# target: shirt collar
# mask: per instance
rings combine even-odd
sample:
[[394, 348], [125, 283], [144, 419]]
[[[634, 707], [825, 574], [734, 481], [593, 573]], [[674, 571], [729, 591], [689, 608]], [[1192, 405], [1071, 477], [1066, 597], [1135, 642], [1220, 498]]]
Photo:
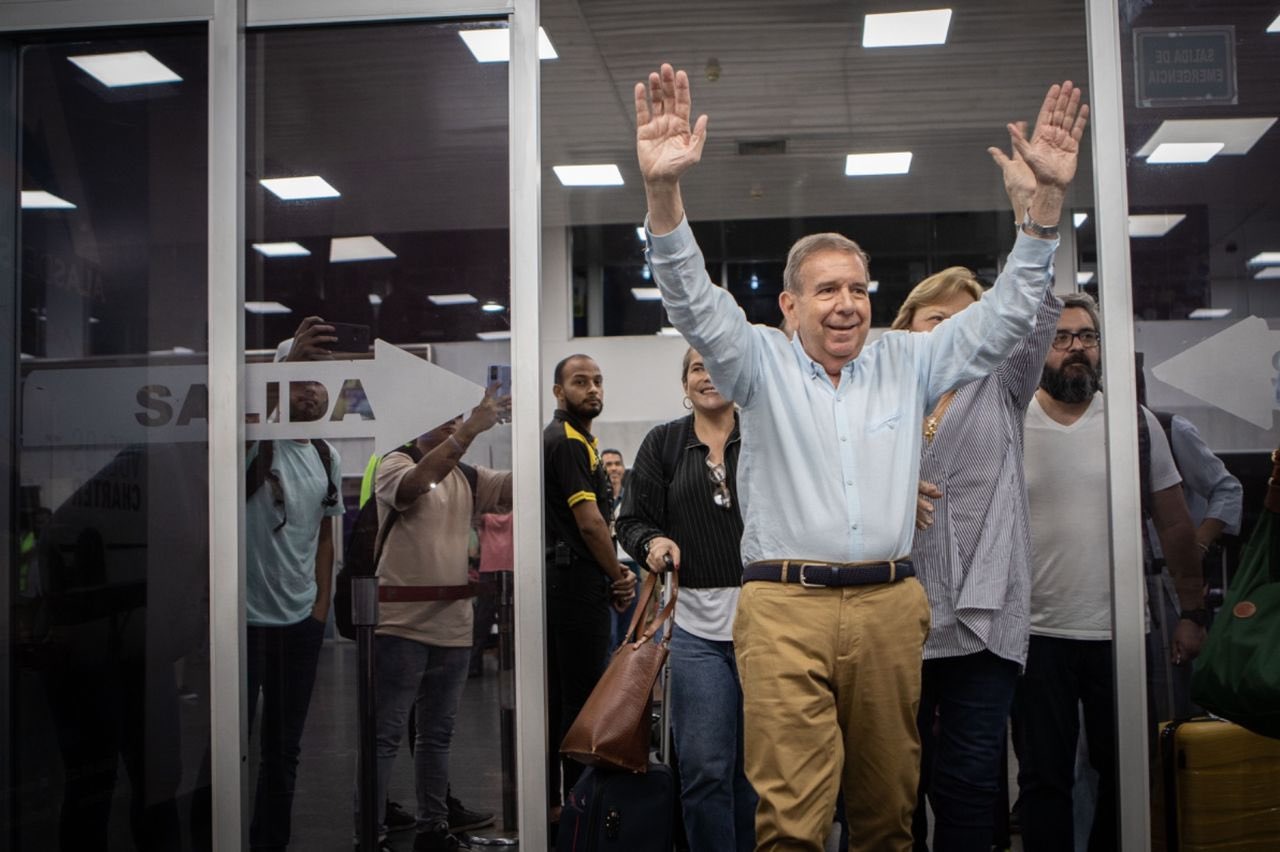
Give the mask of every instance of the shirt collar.
[[577, 418], [576, 418], [567, 411], [562, 409], [555, 409], [553, 413], [553, 418], [558, 421], [567, 423], [594, 444], [596, 440], [589, 430], [584, 427]]
[[[806, 369], [811, 377], [819, 377], [829, 381], [825, 368], [819, 363], [811, 358], [803, 346], [798, 332], [791, 336], [790, 343], [802, 369]], [[842, 366], [841, 372], [846, 375], [851, 375], [857, 358], [855, 357]]]

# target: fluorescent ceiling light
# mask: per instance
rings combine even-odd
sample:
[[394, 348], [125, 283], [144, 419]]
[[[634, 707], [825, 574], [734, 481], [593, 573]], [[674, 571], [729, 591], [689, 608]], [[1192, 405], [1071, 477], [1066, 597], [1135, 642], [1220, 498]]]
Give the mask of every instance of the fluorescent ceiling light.
[[397, 257], [394, 253], [374, 237], [364, 236], [331, 238], [329, 261], [333, 263], [348, 262], [364, 260], [389, 259]]
[[1268, 33], [1280, 33], [1280, 15], [1276, 15], [1278, 16], [1271, 22], [1266, 31]]
[[1073, 214], [1073, 226], [1078, 229], [1088, 218], [1088, 213], [1080, 213], [1078, 212]]
[[1189, 319], [1218, 319], [1228, 315], [1232, 312], [1230, 308], [1199, 308], [1192, 311], [1188, 316]]
[[488, 301], [480, 307], [482, 311], [490, 313], [499, 313], [505, 311], [505, 306], [495, 301]]
[[593, 165], [564, 165], [554, 166], [553, 170], [563, 186], [617, 186], [625, 184], [618, 168], [615, 164], [595, 164]]
[[1259, 271], [1254, 277], [1255, 280], [1274, 279], [1280, 279], [1280, 267], [1267, 267]]
[[1076, 275], [1076, 280], [1077, 286], [1085, 286], [1093, 281], [1095, 273], [1090, 271], [1079, 271]]
[[644, 226], [637, 226], [636, 230], [637, 238], [642, 242], [647, 242], [647, 237], [646, 230]]
[[909, 172], [910, 165], [912, 158], [912, 151], [863, 154], [849, 154], [846, 159], [845, 176], [860, 176], [894, 174], [905, 174]]
[[1198, 164], [1207, 162], [1224, 149], [1225, 145], [1221, 142], [1163, 142], [1148, 156], [1147, 163], [1154, 164], [1193, 163]]
[[245, 310], [250, 313], [262, 315], [270, 315], [287, 314], [292, 313], [291, 308], [277, 301], [246, 301], [244, 304]]
[[946, 8], [920, 11], [880, 14], [867, 14], [864, 19], [862, 46], [866, 48], [945, 44], [953, 10]]
[[476, 335], [478, 339], [486, 341], [495, 341], [508, 340], [512, 337], [510, 330], [501, 330], [497, 331], [490, 331], [480, 332]]
[[880, 282], [877, 280], [872, 280], [868, 282], [868, 293], [874, 294], [878, 291]]
[[[463, 30], [458, 33], [477, 61], [482, 63], [501, 62], [509, 61], [510, 53], [509, 28], [486, 28], [485, 29]], [[538, 39], [538, 52], [540, 60], [558, 59], [558, 55], [543, 28], [539, 26]]]
[[464, 293], [458, 293], [456, 294], [445, 294], [429, 295], [428, 298], [433, 304], [440, 306], [445, 306], [473, 304], [478, 301], [473, 295]]
[[370, 293], [368, 296], [369, 305], [373, 306], [379, 306], [382, 304], [383, 300], [382, 296], [378, 294]]
[[1147, 238], [1162, 237], [1185, 219], [1185, 214], [1130, 214], [1129, 219], [1130, 236], [1134, 238]]
[[339, 197], [340, 193], [331, 185], [321, 177], [316, 175], [285, 178], [261, 179], [260, 184], [282, 200], [296, 200]]
[[634, 298], [639, 301], [661, 301], [661, 291], [656, 287], [651, 288], [632, 288], [631, 292]]
[[1254, 118], [1164, 120], [1156, 131], [1137, 153], [1138, 157], [1149, 157], [1163, 143], [1222, 143], [1223, 147], [1219, 153], [1226, 155], [1242, 155], [1247, 153], [1256, 143], [1277, 121], [1276, 117]]
[[279, 257], [308, 256], [312, 253], [300, 244], [296, 242], [274, 242], [270, 243], [253, 243], [253, 248], [261, 254], [267, 257]]
[[64, 199], [45, 191], [36, 190], [32, 191], [25, 190], [21, 191], [21, 209], [76, 209], [76, 205]]
[[117, 53], [71, 56], [68, 60], [109, 88], [179, 82], [183, 79], [145, 50]]
[[664, 326], [657, 332], [657, 336], [666, 337], [682, 337], [681, 333], [674, 327], [670, 326]]
[[1256, 255], [1248, 261], [1249, 265], [1263, 265], [1267, 266], [1274, 265], [1280, 265], [1280, 251], [1265, 251]]

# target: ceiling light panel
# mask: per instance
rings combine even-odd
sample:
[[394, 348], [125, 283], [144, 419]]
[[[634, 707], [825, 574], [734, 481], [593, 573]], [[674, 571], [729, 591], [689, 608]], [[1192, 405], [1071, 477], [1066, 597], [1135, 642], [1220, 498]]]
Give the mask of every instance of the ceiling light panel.
[[252, 247], [266, 258], [308, 256], [312, 253], [300, 244], [292, 241], [287, 242], [253, 243]]
[[1270, 24], [1265, 32], [1275, 34], [1280, 32], [1280, 15], [1277, 16]]
[[21, 209], [76, 209], [76, 205], [62, 198], [45, 191], [37, 190], [22, 190], [21, 195]]
[[429, 301], [438, 306], [449, 306], [474, 304], [478, 301], [476, 297], [470, 294], [462, 293], [455, 294], [437, 294], [428, 296]]
[[1077, 286], [1085, 286], [1093, 281], [1095, 273], [1091, 271], [1080, 271], [1076, 273], [1076, 280]]
[[946, 44], [952, 12], [950, 8], [938, 9], [908, 12], [866, 15], [864, 19], [862, 46], [866, 48], [916, 46]]
[[845, 176], [862, 176], [908, 174], [912, 157], [912, 152], [885, 152], [866, 154], [849, 154], [846, 159]]
[[1280, 267], [1266, 267], [1261, 270], [1254, 276], [1255, 280], [1280, 279]]
[[1088, 213], [1080, 213], [1078, 212], [1073, 214], [1073, 224], [1075, 228], [1079, 228], [1088, 218]]
[[639, 301], [661, 301], [661, 293], [658, 287], [648, 288], [638, 288], [631, 288], [632, 297]]
[[246, 301], [244, 304], [245, 310], [250, 313], [262, 315], [275, 315], [292, 313], [291, 308], [277, 301]]
[[1136, 154], [1140, 157], [1148, 157], [1163, 143], [1222, 143], [1223, 147], [1219, 153], [1226, 155], [1245, 155], [1277, 121], [1276, 117], [1255, 118], [1165, 120]]
[[647, 242], [647, 238], [646, 231], [644, 226], [637, 226], [636, 230], [637, 238], [642, 242]]
[[1223, 150], [1225, 144], [1221, 142], [1164, 142], [1157, 146], [1147, 159], [1148, 164], [1199, 164], [1206, 163]]
[[297, 200], [340, 197], [340, 193], [324, 179], [317, 175], [283, 178], [261, 179], [260, 184], [282, 200]]
[[1251, 265], [1280, 265], [1280, 251], [1264, 251], [1251, 258], [1248, 262]]
[[368, 260], [391, 259], [396, 257], [395, 253], [390, 250], [373, 236], [356, 236], [350, 237], [332, 238], [330, 245], [330, 262], [335, 263]]
[[68, 60], [109, 88], [181, 82], [182, 78], [145, 50], [117, 53], [71, 56]]
[[496, 341], [509, 340], [511, 337], [511, 330], [500, 330], [498, 331], [489, 331], [479, 332], [475, 335], [478, 339], [486, 341]]
[[1217, 319], [1225, 317], [1231, 313], [1231, 308], [1199, 308], [1192, 311], [1188, 316], [1191, 319]]
[[1131, 238], [1157, 238], [1165, 235], [1185, 219], [1185, 214], [1130, 214], [1129, 219], [1129, 229]]
[[481, 310], [487, 313], [499, 313], [505, 311], [505, 306], [499, 303], [492, 301], [487, 301], [481, 308]]
[[620, 186], [624, 184], [623, 178], [616, 164], [589, 164], [587, 165], [562, 165], [554, 166], [553, 170], [562, 185], [569, 187], [592, 186]]
[[[510, 37], [508, 28], [482, 28], [484, 29], [460, 30], [459, 35], [479, 63], [508, 62], [510, 57]], [[538, 51], [540, 60], [558, 59], [558, 55], [544, 29], [539, 26], [538, 39]]]
[[672, 326], [663, 326], [657, 333], [658, 336], [665, 337], [683, 337], [679, 331], [679, 330]]

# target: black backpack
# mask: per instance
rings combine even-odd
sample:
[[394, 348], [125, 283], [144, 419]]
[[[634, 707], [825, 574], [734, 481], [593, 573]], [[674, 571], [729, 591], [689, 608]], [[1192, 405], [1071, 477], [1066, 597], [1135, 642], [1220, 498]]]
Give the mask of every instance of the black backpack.
[[[389, 513], [385, 525], [379, 526], [376, 496], [371, 496], [360, 509], [345, 544], [343, 563], [335, 579], [333, 610], [337, 632], [341, 637], [353, 639], [357, 636], [352, 621], [352, 578], [374, 576], [386, 540], [401, 513], [393, 510]], [[474, 510], [479, 475], [475, 468], [460, 462], [456, 465], [467, 480], [472, 492]], [[422, 454], [414, 443], [391, 451], [405, 453], [416, 463], [421, 460]]]
[[[276, 472], [272, 469], [275, 441], [264, 441], [259, 443], [258, 452], [254, 459], [246, 469], [246, 501], [266, 483], [270, 485], [274, 502], [280, 506], [284, 505], [283, 486]], [[326, 496], [322, 501], [323, 507], [329, 508], [339, 503], [339, 494], [332, 476], [332, 452], [329, 444], [323, 440], [313, 439], [309, 442], [317, 453], [326, 472], [327, 486]], [[281, 522], [272, 531], [279, 532], [286, 524], [288, 518], [282, 518]]]

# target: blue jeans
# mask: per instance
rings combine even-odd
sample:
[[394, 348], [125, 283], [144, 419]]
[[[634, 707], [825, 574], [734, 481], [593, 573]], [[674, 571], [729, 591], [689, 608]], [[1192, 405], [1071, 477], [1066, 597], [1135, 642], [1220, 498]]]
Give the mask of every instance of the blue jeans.
[[291, 837], [291, 816], [302, 737], [316, 674], [325, 625], [309, 616], [297, 624], [286, 626], [248, 626], [247, 631], [247, 661], [249, 722], [251, 734], [259, 691], [262, 695], [261, 755], [250, 836], [250, 849], [255, 850], [285, 850]]
[[732, 641], [705, 640], [675, 626], [670, 646], [670, 713], [680, 774], [682, 808], [690, 852], [751, 852], [755, 847], [754, 821], [757, 797], [743, 770], [743, 700]]
[[974, 654], [923, 661], [921, 699], [917, 720], [922, 744], [922, 766], [916, 811], [913, 822], [914, 849], [926, 849], [927, 821], [924, 798], [927, 793], [935, 818], [933, 849], [937, 852], [989, 852], [993, 844], [995, 804], [1000, 791], [999, 776], [1008, 720], [1020, 666], [985, 650]]
[[[376, 801], [381, 809], [386, 800], [389, 775], [402, 737], [406, 729], [410, 706], [416, 709], [416, 726], [414, 757], [418, 831], [447, 823], [447, 803], [449, 753], [456, 715], [466, 682], [471, 649], [467, 647], [445, 647], [431, 646], [394, 636], [378, 635], [375, 640], [376, 694], [377, 782]], [[356, 825], [359, 826], [359, 793], [357, 780], [356, 796]], [[385, 833], [385, 814], [380, 814], [379, 833]]]
[[1117, 849], [1117, 777], [1116, 773], [1113, 671], [1110, 640], [1080, 640], [1032, 635], [1025, 672], [1018, 685], [1014, 705], [1014, 732], [1018, 743], [1020, 806], [1024, 848], [1030, 852], [1074, 852], [1073, 791], [1081, 714], [1077, 708], [1082, 707], [1090, 763], [1099, 775], [1096, 810], [1089, 834], [1089, 851], [1100, 852]]

